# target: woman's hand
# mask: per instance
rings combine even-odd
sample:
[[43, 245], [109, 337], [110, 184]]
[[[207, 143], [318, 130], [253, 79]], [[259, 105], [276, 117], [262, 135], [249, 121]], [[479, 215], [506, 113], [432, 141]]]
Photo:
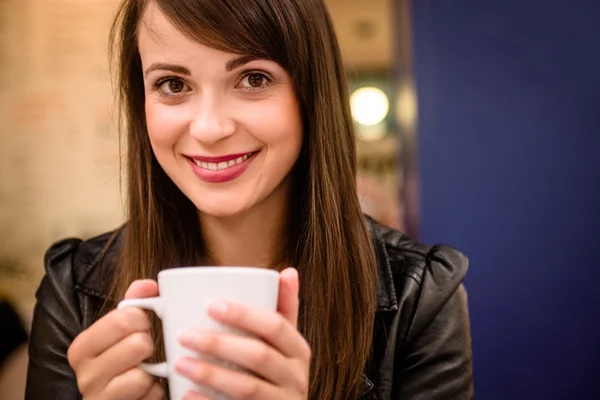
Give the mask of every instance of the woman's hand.
[[[280, 286], [277, 312], [262, 310], [234, 303], [222, 302], [211, 305], [209, 315], [216, 320], [231, 327], [243, 330], [259, 337], [261, 340], [229, 334], [194, 330], [185, 331], [180, 338], [181, 345], [192, 350], [240, 366], [250, 373], [235, 371], [189, 357], [184, 357], [176, 361], [176, 371], [200, 385], [212, 388], [233, 399], [256, 400], [306, 400], [308, 396], [309, 368], [311, 353], [309, 345], [298, 331], [297, 326], [299, 303], [298, 292], [299, 284], [297, 272], [294, 268], [289, 268], [280, 273]], [[189, 392], [184, 400], [203, 400], [206, 398], [195, 392]]]
[[[112, 311], [97, 321], [75, 338], [68, 350], [68, 361], [75, 373], [79, 390], [85, 400], [164, 400], [164, 394], [161, 387], [152, 377], [135, 366], [153, 354], [153, 343], [149, 334], [150, 322], [145, 312], [134, 308], [126, 308]], [[134, 281], [126, 293], [125, 298], [136, 298], [158, 296], [158, 288], [156, 282], [150, 280]]]

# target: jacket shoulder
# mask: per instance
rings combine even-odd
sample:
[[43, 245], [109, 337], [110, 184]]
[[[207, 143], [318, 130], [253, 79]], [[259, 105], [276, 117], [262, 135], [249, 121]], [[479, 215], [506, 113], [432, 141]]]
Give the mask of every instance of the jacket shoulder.
[[387, 252], [391, 269], [395, 274], [400, 273], [408, 276], [421, 283], [427, 273], [434, 273], [441, 278], [440, 282], [441, 286], [453, 292], [460, 284], [466, 275], [468, 267], [468, 257], [460, 251], [448, 245], [442, 244], [428, 245], [412, 239], [399, 231], [379, 224], [377, 228]]
[[111, 231], [86, 240], [78, 238], [66, 238], [52, 244], [46, 251], [44, 256], [45, 278], [52, 286], [66, 290], [74, 290], [85, 281], [108, 251], [117, 231]]
[[387, 269], [391, 278], [393, 292], [398, 309], [410, 320], [405, 321], [410, 328], [410, 333], [416, 335], [429, 325], [452, 298], [464, 292], [463, 281], [466, 275], [469, 263], [466, 255], [451, 246], [440, 244], [428, 245], [412, 239], [399, 231], [379, 224], [372, 220], [371, 225], [372, 234], [375, 238], [375, 243], [378, 262], [380, 269]]

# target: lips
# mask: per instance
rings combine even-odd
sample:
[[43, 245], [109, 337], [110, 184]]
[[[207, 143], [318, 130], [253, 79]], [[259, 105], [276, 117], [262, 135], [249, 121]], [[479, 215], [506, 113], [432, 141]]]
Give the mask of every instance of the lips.
[[206, 182], [213, 183], [221, 183], [230, 181], [237, 178], [245, 172], [255, 157], [260, 151], [245, 153], [235, 154], [217, 157], [205, 157], [197, 156], [187, 157], [193, 171], [197, 177]]
[[252, 153], [237, 154], [219, 157], [190, 157], [193, 162], [199, 167], [211, 171], [221, 171], [242, 163], [257, 153], [258, 152], [250, 152]]

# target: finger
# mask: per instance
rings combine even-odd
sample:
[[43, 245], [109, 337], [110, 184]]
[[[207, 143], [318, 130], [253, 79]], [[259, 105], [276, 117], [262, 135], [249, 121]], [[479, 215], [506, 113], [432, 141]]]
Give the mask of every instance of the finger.
[[220, 301], [210, 305], [208, 309], [209, 315], [217, 321], [230, 326], [253, 334], [258, 336], [274, 347], [286, 357], [303, 359], [310, 356], [310, 350], [305, 340], [295, 327], [279, 313], [270, 310], [247, 306], [232, 302]]
[[297, 360], [286, 358], [272, 347], [257, 339], [222, 333], [190, 329], [183, 332], [179, 340], [183, 346], [197, 353], [237, 365], [271, 382], [276, 386], [291, 386], [302, 388], [308, 384]]
[[155, 382], [150, 389], [140, 400], [164, 400], [165, 398], [165, 394], [160, 384], [156, 382]]
[[74, 370], [87, 361], [96, 357], [112, 346], [131, 334], [137, 332], [147, 332], [150, 328], [150, 320], [143, 310], [132, 308], [124, 308], [126, 309], [114, 310], [101, 318], [91, 326], [76, 337], [68, 351], [68, 359], [70, 364]]
[[157, 296], [159, 293], [158, 286], [155, 280], [147, 279], [145, 280], [137, 280], [132, 283], [129, 287], [125, 294], [124, 299], [152, 297]]
[[154, 297], [159, 296], [159, 290], [157, 282], [151, 279], [145, 279], [141, 280], [137, 280], [132, 283], [127, 290], [124, 296], [125, 299], [143, 298]]
[[105, 388], [102, 398], [105, 398], [113, 400], [123, 400], [138, 399], [148, 393], [154, 383], [154, 378], [138, 368], [132, 368], [124, 373], [115, 377], [109, 383]]
[[[131, 309], [114, 310], [106, 315], [76, 337], [68, 351], [68, 359], [71, 366], [75, 369], [83, 362], [98, 355], [114, 344], [130, 334], [139, 331], [146, 331], [150, 329], [150, 321], [144, 312], [138, 309], [130, 308]], [[139, 280], [133, 282], [129, 287], [124, 298], [133, 298], [150, 297], [158, 295], [158, 287], [155, 281], [151, 280]]]
[[210, 399], [197, 392], [193, 391], [188, 391], [184, 396], [182, 400], [210, 400]]
[[209, 387], [233, 399], [262, 400], [278, 399], [285, 398], [281, 396], [278, 389], [269, 383], [257, 377], [249, 375], [248, 373], [235, 371], [202, 361], [188, 357], [184, 357], [176, 362], [175, 367], [176, 371], [199, 385]]
[[137, 332], [126, 337], [122, 340], [94, 359], [89, 361], [86, 366], [85, 371], [80, 374], [80, 380], [84, 382], [88, 381], [86, 374], [93, 378], [88, 379], [94, 382], [90, 384], [96, 387], [103, 387], [108, 384], [111, 379], [137, 366], [138, 364], [152, 355], [154, 347], [153, 342], [149, 334], [145, 332]]
[[299, 303], [299, 299], [298, 295], [299, 291], [299, 284], [298, 273], [296, 269], [291, 266], [280, 273], [280, 279], [278, 303], [278, 311], [295, 327], [297, 327]]

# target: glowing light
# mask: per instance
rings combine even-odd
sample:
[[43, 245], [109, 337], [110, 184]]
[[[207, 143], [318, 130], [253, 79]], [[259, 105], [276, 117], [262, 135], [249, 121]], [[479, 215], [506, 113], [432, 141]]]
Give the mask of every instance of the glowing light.
[[352, 115], [355, 121], [361, 125], [370, 126], [376, 125], [383, 121], [388, 114], [389, 110], [389, 101], [387, 95], [380, 89], [373, 87], [364, 87], [358, 89], [352, 94], [350, 99]]

